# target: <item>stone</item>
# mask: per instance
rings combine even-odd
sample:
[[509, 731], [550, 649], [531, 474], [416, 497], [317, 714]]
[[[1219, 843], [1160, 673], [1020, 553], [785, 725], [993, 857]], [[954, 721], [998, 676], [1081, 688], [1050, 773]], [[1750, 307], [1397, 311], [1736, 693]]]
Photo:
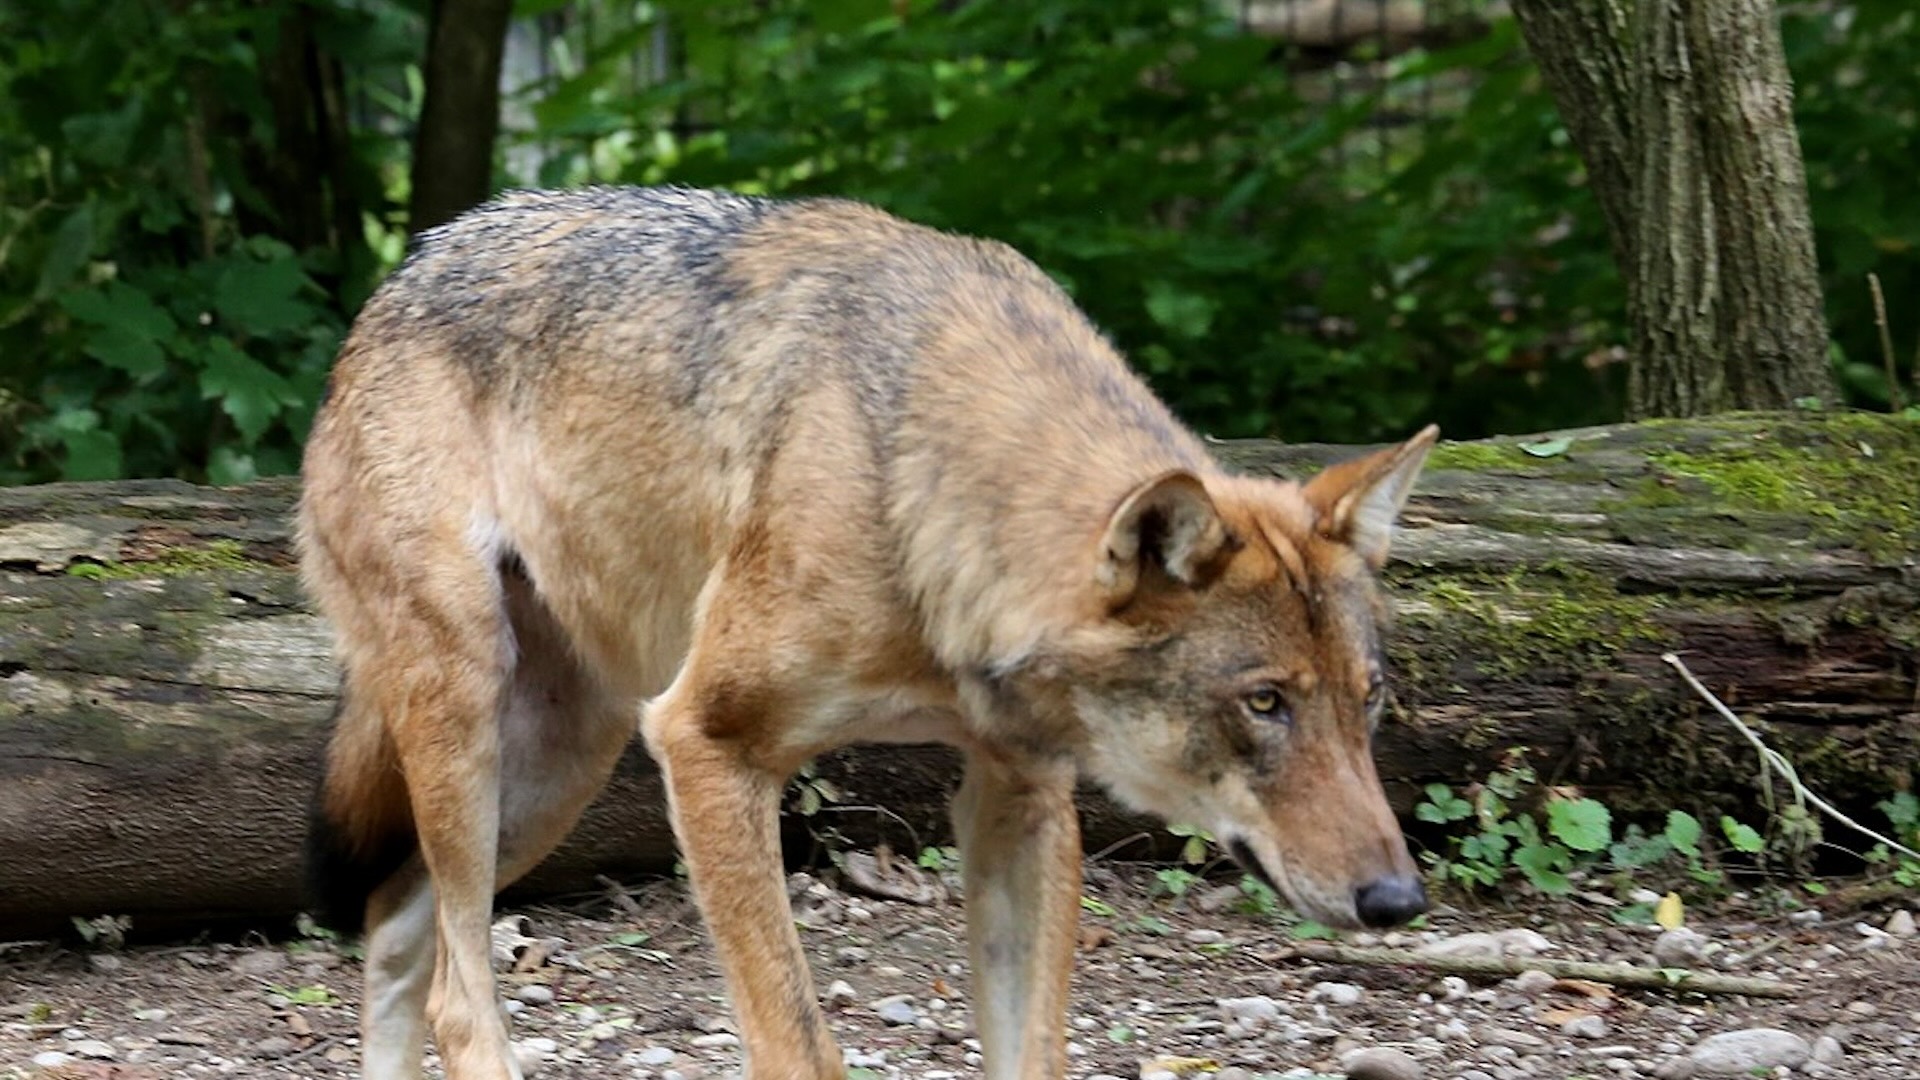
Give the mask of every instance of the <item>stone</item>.
[[1823, 1065], [1836, 1066], [1843, 1062], [1846, 1052], [1839, 1040], [1830, 1035], [1821, 1035], [1815, 1039], [1812, 1045], [1811, 1060]]
[[1281, 1014], [1277, 1004], [1271, 997], [1263, 996], [1217, 999], [1216, 1003], [1225, 1021], [1238, 1024], [1250, 1030], [1256, 1030], [1278, 1019]]
[[252, 1048], [256, 1055], [266, 1058], [274, 1058], [283, 1057], [297, 1050], [297, 1044], [290, 1038], [282, 1036], [269, 1036], [256, 1041]]
[[1558, 982], [1555, 977], [1543, 971], [1530, 969], [1521, 972], [1509, 981], [1514, 990], [1529, 996], [1537, 996], [1550, 990]]
[[1774, 1028], [1753, 1028], [1718, 1034], [1703, 1040], [1693, 1048], [1688, 1056], [1700, 1073], [1711, 1075], [1752, 1075], [1755, 1070], [1767, 1070], [1778, 1066], [1799, 1067], [1812, 1058], [1812, 1048], [1806, 1040], [1794, 1033]]
[[1342, 1059], [1341, 1066], [1349, 1080], [1423, 1080], [1426, 1074], [1423, 1066], [1415, 1059], [1400, 1050], [1384, 1047], [1376, 1047], [1356, 1051]]
[[1914, 937], [1916, 933], [1916, 926], [1915, 917], [1912, 911], [1905, 909], [1901, 909], [1894, 912], [1888, 919], [1884, 927], [1884, 932], [1895, 938], [1906, 939]]
[[1560, 1025], [1562, 1033], [1574, 1037], [1589, 1039], [1601, 1039], [1610, 1034], [1610, 1028], [1605, 1019], [1597, 1014], [1568, 1019]]
[[550, 987], [540, 984], [526, 984], [515, 991], [514, 996], [520, 1002], [530, 1005], [545, 1005], [553, 1003], [555, 999], [554, 991]]
[[1682, 927], [1663, 931], [1655, 940], [1651, 951], [1657, 965], [1664, 968], [1698, 968], [1705, 960], [1709, 940], [1692, 929]]
[[906, 995], [896, 995], [875, 1001], [871, 1007], [874, 1012], [890, 1025], [903, 1026], [914, 1024], [919, 1017], [911, 1004], [912, 998]]
[[1333, 982], [1319, 982], [1312, 987], [1309, 993], [1309, 1000], [1322, 1001], [1331, 1006], [1342, 1007], [1358, 1004], [1365, 996], [1365, 991], [1360, 987], [1351, 983]]
[[719, 1031], [701, 1035], [689, 1040], [689, 1045], [697, 1049], [722, 1049], [738, 1047], [740, 1043], [739, 1038], [731, 1032]]
[[277, 972], [286, 967], [288, 962], [284, 953], [270, 949], [253, 949], [242, 953], [229, 964], [230, 970], [236, 974], [255, 977], [266, 976]]
[[1416, 954], [1436, 958], [1486, 958], [1535, 956], [1552, 948], [1552, 943], [1541, 934], [1527, 928], [1516, 928], [1501, 931], [1464, 933], [1424, 944], [1415, 949]]
[[853, 1003], [857, 996], [852, 985], [844, 980], [835, 980], [830, 983], [825, 992], [825, 1001], [829, 1008], [843, 1008]]
[[110, 1060], [118, 1056], [118, 1050], [107, 1042], [96, 1039], [85, 1039], [70, 1043], [67, 1048], [68, 1051], [79, 1056], [99, 1060]]
[[639, 1051], [633, 1056], [636, 1063], [645, 1066], [660, 1066], [665, 1065], [673, 1061], [676, 1055], [672, 1049], [666, 1047], [652, 1046]]

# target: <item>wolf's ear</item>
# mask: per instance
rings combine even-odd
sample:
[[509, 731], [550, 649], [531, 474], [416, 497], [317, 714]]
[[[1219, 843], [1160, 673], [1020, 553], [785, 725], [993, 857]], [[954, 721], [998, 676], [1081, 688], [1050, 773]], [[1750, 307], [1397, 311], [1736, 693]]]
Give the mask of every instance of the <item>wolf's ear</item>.
[[1189, 471], [1172, 471], [1138, 486], [1121, 501], [1109, 520], [1098, 554], [1096, 581], [1114, 609], [1131, 600], [1145, 576], [1153, 569], [1192, 588], [1206, 585], [1217, 575], [1234, 543], [1202, 481]]
[[1437, 426], [1430, 425], [1406, 442], [1324, 470], [1305, 485], [1303, 493], [1318, 512], [1319, 528], [1324, 535], [1351, 545], [1376, 571], [1385, 565], [1395, 522], [1439, 433]]

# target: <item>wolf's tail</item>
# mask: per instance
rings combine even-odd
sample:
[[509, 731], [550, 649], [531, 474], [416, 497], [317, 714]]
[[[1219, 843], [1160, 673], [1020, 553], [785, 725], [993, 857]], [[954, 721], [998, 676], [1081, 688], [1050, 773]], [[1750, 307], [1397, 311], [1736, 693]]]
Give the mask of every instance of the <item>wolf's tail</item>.
[[344, 687], [334, 717], [335, 728], [310, 808], [306, 866], [308, 900], [319, 923], [343, 933], [358, 933], [363, 927], [369, 895], [412, 857], [417, 841], [405, 780], [391, 739], [375, 710], [357, 707]]

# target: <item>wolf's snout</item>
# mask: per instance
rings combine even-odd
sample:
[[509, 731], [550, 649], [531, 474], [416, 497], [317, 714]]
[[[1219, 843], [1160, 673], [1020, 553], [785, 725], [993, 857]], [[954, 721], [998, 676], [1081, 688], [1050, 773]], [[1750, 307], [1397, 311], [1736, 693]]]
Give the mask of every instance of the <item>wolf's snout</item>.
[[1377, 879], [1355, 890], [1355, 909], [1361, 921], [1370, 928], [1384, 928], [1402, 924], [1427, 911], [1428, 903], [1421, 881], [1413, 875], [1394, 875]]

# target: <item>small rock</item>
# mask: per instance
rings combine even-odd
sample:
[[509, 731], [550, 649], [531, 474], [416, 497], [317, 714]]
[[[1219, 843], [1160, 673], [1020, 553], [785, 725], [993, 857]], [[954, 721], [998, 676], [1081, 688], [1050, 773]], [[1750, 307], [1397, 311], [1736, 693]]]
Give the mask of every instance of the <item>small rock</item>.
[[1823, 1065], [1837, 1066], [1844, 1060], [1846, 1053], [1841, 1043], [1830, 1035], [1821, 1035], [1815, 1039], [1812, 1045], [1811, 1060]]
[[1509, 981], [1514, 990], [1529, 996], [1537, 996], [1550, 990], [1558, 981], [1555, 977], [1543, 971], [1530, 969], [1521, 972]]
[[60, 1067], [71, 1063], [74, 1059], [71, 1055], [58, 1051], [45, 1051], [35, 1055], [31, 1060], [32, 1064], [40, 1068], [51, 1069]]
[[1884, 927], [1885, 932], [1893, 937], [1905, 939], [1914, 937], [1916, 933], [1915, 917], [1912, 911], [1905, 909], [1901, 909], [1894, 912], [1888, 919]]
[[1824, 920], [1824, 913], [1817, 909], [1810, 908], [1790, 913], [1787, 917], [1789, 922], [1802, 926], [1813, 926], [1821, 924]]
[[538, 983], [521, 986], [515, 993], [514, 997], [521, 1002], [530, 1005], [547, 1005], [553, 1003], [555, 999], [554, 991], [550, 987]]
[[97, 973], [106, 974], [112, 974], [121, 971], [124, 966], [124, 961], [120, 956], [103, 953], [91, 953], [86, 956], [90, 968]]
[[539, 1070], [557, 1051], [558, 1045], [552, 1038], [536, 1037], [516, 1041], [511, 1044], [511, 1050], [524, 1073], [530, 1074]]
[[740, 1045], [738, 1037], [730, 1032], [720, 1031], [697, 1036], [690, 1040], [688, 1044], [697, 1049], [719, 1049], [736, 1047]]
[[1200, 945], [1218, 944], [1224, 940], [1224, 936], [1220, 931], [1202, 928], [1188, 931], [1183, 937], [1189, 944]]
[[1773, 1028], [1752, 1028], [1710, 1036], [1694, 1047], [1689, 1056], [1698, 1071], [1711, 1075], [1750, 1075], [1755, 1070], [1771, 1069], [1777, 1066], [1799, 1067], [1811, 1059], [1812, 1049], [1806, 1040], [1793, 1033]]
[[676, 1055], [671, 1048], [657, 1046], [651, 1046], [638, 1051], [633, 1058], [639, 1064], [645, 1066], [661, 1066], [672, 1062]]
[[1700, 966], [1705, 959], [1708, 940], [1696, 931], [1683, 927], [1664, 931], [1656, 938], [1651, 951], [1657, 965], [1664, 968], [1692, 968]]
[[1570, 1036], [1589, 1039], [1604, 1039], [1610, 1032], [1609, 1026], [1603, 1017], [1596, 1015], [1590, 1015], [1569, 1019], [1562, 1023], [1560, 1029], [1562, 1033]]
[[840, 1009], [852, 1004], [856, 1000], [857, 995], [853, 987], [844, 980], [835, 980], [830, 983], [825, 992], [825, 1001], [829, 1008]]
[[1263, 996], [1217, 999], [1216, 1004], [1225, 1020], [1232, 1023], [1237, 1023], [1250, 1030], [1255, 1030], [1278, 1019], [1280, 1015], [1277, 1003], [1270, 997]]
[[1480, 1031], [1480, 1040], [1488, 1044], [1508, 1047], [1525, 1052], [1537, 1052], [1545, 1049], [1550, 1045], [1546, 1039], [1528, 1032], [1501, 1028], [1487, 1028]]
[[148, 1022], [156, 1022], [166, 1019], [169, 1014], [165, 1008], [144, 1008], [132, 1012], [132, 1018], [139, 1021]]
[[288, 962], [284, 953], [270, 949], [254, 949], [243, 953], [230, 963], [230, 970], [237, 974], [258, 977], [275, 973], [286, 967]]
[[906, 995], [896, 995], [875, 1001], [871, 1007], [873, 1012], [889, 1024], [897, 1026], [913, 1025], [919, 1017], [911, 1004], [912, 998]]
[[1349, 1080], [1424, 1080], [1425, 1071], [1418, 1061], [1400, 1050], [1384, 1047], [1375, 1047], [1354, 1052], [1342, 1059], [1341, 1065]]
[[1323, 1001], [1332, 1006], [1341, 1007], [1358, 1004], [1365, 996], [1364, 990], [1355, 984], [1336, 982], [1321, 982], [1314, 985], [1309, 993], [1309, 1000]]
[[1652, 1074], [1656, 1080], [1692, 1080], [1697, 1070], [1695, 1063], [1688, 1058], [1681, 1057], [1670, 1059], [1655, 1067]]
[[293, 1052], [296, 1048], [296, 1044], [292, 1039], [282, 1036], [270, 1036], [259, 1040], [254, 1043], [252, 1048], [255, 1054], [261, 1057], [272, 1058], [282, 1057]]
[[1166, 1069], [1156, 1069], [1149, 1071], [1141, 1072], [1141, 1080], [1180, 1080], [1178, 1074]]

